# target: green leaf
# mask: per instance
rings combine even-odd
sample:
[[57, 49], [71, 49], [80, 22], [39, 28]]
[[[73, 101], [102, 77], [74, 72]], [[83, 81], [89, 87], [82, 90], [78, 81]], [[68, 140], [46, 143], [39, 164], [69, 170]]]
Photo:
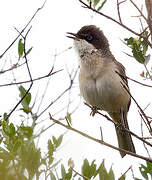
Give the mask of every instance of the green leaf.
[[20, 39], [18, 43], [18, 50], [19, 60], [22, 56], [24, 51], [24, 44], [22, 43], [22, 39]]
[[[20, 96], [21, 98], [26, 94], [27, 90], [21, 85], [20, 87], [19, 85]], [[24, 100], [27, 105], [29, 105], [31, 100], [31, 94], [29, 92], [24, 99], [26, 100]]]
[[71, 115], [72, 114], [68, 113], [67, 112], [66, 119], [71, 126], [72, 124], [72, 122]]
[[139, 63], [144, 64], [145, 60], [144, 56], [142, 52], [135, 43], [134, 46], [134, 47], [132, 51], [133, 53], [134, 58], [139, 62]]
[[152, 163], [147, 161], [147, 165], [146, 172], [152, 175]]
[[33, 128], [29, 126], [20, 126], [19, 129], [24, 136], [28, 138], [31, 138], [33, 134]]
[[114, 172], [113, 171], [111, 166], [109, 173], [109, 180], [115, 180]]
[[94, 0], [94, 7], [101, 1], [99, 0]]
[[140, 63], [143, 64], [145, 63], [145, 58], [142, 48], [142, 43], [141, 38], [137, 39], [130, 37], [129, 39], [125, 39], [126, 42], [127, 40], [127, 45], [129, 45], [131, 47], [134, 58]]
[[59, 147], [60, 143], [61, 144], [63, 137], [63, 135], [59, 136], [59, 137], [57, 140], [55, 136], [52, 136], [52, 139], [55, 146], [55, 148]]
[[61, 164], [61, 173], [63, 180], [66, 176], [66, 172], [63, 164]]
[[147, 180], [148, 180], [148, 176], [145, 170], [145, 166], [143, 165], [142, 164], [140, 168], [139, 166], [139, 169], [141, 173], [142, 176]]
[[62, 142], [63, 138], [63, 134], [62, 136], [61, 134], [57, 140], [57, 142], [56, 146], [59, 147]]
[[73, 168], [69, 168], [68, 173], [66, 175], [66, 180], [71, 180], [73, 170], [71, 169]]
[[151, 163], [147, 161], [146, 164], [146, 166], [142, 164], [141, 165], [139, 168], [140, 171], [143, 177], [148, 180], [148, 173], [152, 178], [152, 163]]
[[90, 166], [90, 176], [93, 177], [95, 175], [96, 171], [96, 167], [95, 160], [93, 160]]
[[17, 140], [14, 145], [12, 151], [13, 152], [17, 152], [17, 150], [21, 147], [22, 143], [22, 141], [21, 140]]
[[127, 41], [127, 45], [132, 45], [133, 43], [134, 42], [132, 37], [128, 38], [130, 39], [126, 38], [123, 40]]
[[89, 172], [88, 174], [89, 167], [89, 163], [87, 159], [85, 159], [83, 163], [82, 170], [82, 174], [87, 177], [88, 177], [88, 176]]
[[55, 136], [52, 136], [53, 143], [56, 145], [57, 144], [57, 140]]
[[[29, 144], [28, 145], [28, 146], [24, 148], [28, 149], [27, 153], [25, 154], [26, 156], [22, 159], [23, 161], [23, 163], [25, 163], [25, 167], [27, 170], [30, 178], [28, 179], [33, 179], [34, 174], [37, 172], [39, 167], [40, 167], [41, 163], [40, 161], [41, 157], [41, 153], [39, 148], [36, 148], [34, 142], [33, 142]], [[26, 161], [26, 163], [24, 162]]]
[[54, 146], [51, 140], [48, 140], [48, 154], [49, 164], [53, 164], [52, 163], [54, 159], [53, 156], [54, 150], [55, 152]]
[[3, 115], [3, 119], [6, 120], [8, 118], [8, 114], [5, 112]]
[[56, 178], [52, 171], [50, 171], [50, 176], [51, 180], [56, 180]]
[[26, 53], [26, 56], [30, 53], [33, 48], [32, 46]]
[[10, 125], [5, 121], [3, 121], [2, 124], [2, 128], [4, 133], [9, 137], [13, 137], [15, 134], [16, 133], [14, 125], [11, 123]]
[[104, 160], [103, 160], [99, 167], [97, 171], [98, 171], [99, 177], [101, 179], [108, 179], [108, 174], [106, 169], [104, 165]]
[[97, 11], [100, 11], [105, 4], [107, 0], [104, 0], [100, 6], [98, 7]]
[[96, 170], [96, 165], [95, 162], [94, 164], [95, 160], [93, 160], [90, 166], [89, 163], [87, 159], [85, 159], [83, 163], [82, 170], [82, 174], [87, 177], [90, 178], [95, 177], [97, 175]]
[[[23, 85], [19, 86], [20, 96], [21, 98], [25, 97], [24, 98], [21, 103], [23, 107], [22, 109], [25, 113], [29, 114], [27, 113], [31, 112], [31, 107], [30, 109], [29, 105], [31, 101], [31, 93], [27, 93], [27, 95], [26, 92], [28, 91], [22, 86]], [[24, 95], [26, 94], [26, 96]]]

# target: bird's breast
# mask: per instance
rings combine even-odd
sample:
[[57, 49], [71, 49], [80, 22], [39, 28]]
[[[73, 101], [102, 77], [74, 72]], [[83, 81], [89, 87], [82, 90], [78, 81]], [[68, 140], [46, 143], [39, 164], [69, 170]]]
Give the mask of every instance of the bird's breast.
[[119, 76], [114, 70], [109, 68], [107, 69], [101, 68], [100, 71], [97, 69], [93, 69], [89, 71], [86, 72], [84, 68], [80, 68], [79, 81], [80, 91], [86, 102], [91, 105], [99, 108], [102, 110], [109, 111], [107, 112], [119, 111], [122, 107], [127, 106], [129, 101], [130, 101], [130, 97], [120, 82], [124, 83], [123, 82]]

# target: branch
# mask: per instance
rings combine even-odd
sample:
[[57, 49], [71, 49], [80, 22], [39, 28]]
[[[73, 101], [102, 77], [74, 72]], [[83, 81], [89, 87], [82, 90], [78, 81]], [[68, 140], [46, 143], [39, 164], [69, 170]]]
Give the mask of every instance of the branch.
[[[21, 31], [21, 35], [22, 34], [32, 21], [40, 10], [43, 9], [44, 6], [47, 0], [45, 0], [41, 7], [36, 10], [36, 11], [29, 21]], [[13, 41], [6, 49], [0, 56], [1, 59], [9, 49], [10, 49], [20, 36], [20, 33]]]
[[[34, 79], [32, 79], [33, 82], [36, 81], [49, 77], [63, 70], [62, 68], [61, 70], [59, 70], [54, 72], [50, 72], [47, 74], [43, 76], [38, 77]], [[1, 84], [0, 87], [10, 86], [13, 85], [17, 85], [22, 84], [29, 83], [32, 81], [30, 80], [25, 80], [27, 81], [15, 82], [15, 83]]]
[[145, 119], [147, 122], [149, 133], [152, 134], [152, 128], [148, 119], [146, 115], [140, 106], [135, 99], [131, 94], [124, 84], [121, 83], [123, 87], [127, 92], [133, 100], [137, 106], [140, 111], [142, 115]]
[[147, 20], [143, 13], [142, 12], [135, 3], [131, 0], [130, 1], [133, 5], [138, 11], [142, 17], [143, 17], [146, 22], [147, 22]]
[[125, 176], [127, 172], [131, 169], [132, 169], [132, 166], [131, 166], [121, 175], [122, 176], [117, 179], [119, 180], [123, 179], [123, 176]]
[[138, 36], [144, 39], [144, 41], [145, 39], [147, 43], [152, 49], [152, 45], [148, 40], [148, 39], [143, 36], [142, 33], [138, 33], [134, 31], [125, 25], [120, 22], [105, 14], [96, 10], [96, 9], [91, 6], [90, 6], [86, 3], [81, 0], [78, 1], [82, 4], [83, 4], [84, 7], [89, 9], [93, 11], [94, 12], [95, 12], [100, 15], [112, 21], [121, 26], [125, 29]]
[[120, 12], [120, 4], [124, 3], [125, 2], [127, 1], [125, 0], [124, 0], [120, 2], [118, 1], [120, 0], [117, 0], [117, 9], [119, 20], [119, 21], [122, 25], [122, 22]]
[[95, 142], [100, 143], [98, 144], [104, 145], [111, 148], [121, 152], [125, 152], [125, 153], [138, 158], [141, 159], [148, 161], [152, 163], [152, 159], [147, 157], [142, 156], [126, 150], [122, 149], [119, 148], [103, 141], [103, 140], [98, 139], [91, 136], [83, 132], [71, 127], [72, 126], [66, 125], [65, 124], [60, 122], [60, 121], [54, 119], [51, 115], [52, 114], [48, 114], [50, 115], [50, 120], [51, 120], [55, 123], [63, 127], [65, 127], [65, 128], [77, 133], [81, 135], [82, 135], [82, 136], [94, 141]]
[[143, 86], [144, 86], [152, 88], [152, 86], [150, 85], [145, 84], [131, 78], [125, 75], [120, 74], [118, 71], [114, 71], [122, 78], [126, 78], [134, 82]]
[[30, 79], [31, 84], [30, 85], [28, 89], [24, 95], [15, 106], [7, 116], [5, 120], [9, 120], [8, 119], [15, 110], [21, 103], [26, 96], [29, 92], [32, 87], [33, 83], [32, 77], [28, 63], [27, 57], [26, 54], [26, 40], [27, 36], [31, 29], [31, 27], [27, 32], [25, 36], [23, 36], [24, 42], [24, 51], [23, 49], [24, 53], [25, 62], [27, 69]]
[[[121, 124], [119, 124], [114, 121], [106, 115], [104, 114], [103, 114], [97, 110], [96, 110], [95, 114], [96, 113], [102, 116], [108, 120], [109, 121], [116, 125], [122, 126], [123, 130], [127, 131], [129, 133], [133, 136], [141, 141], [146, 144], [152, 147], [152, 144], [145, 140], [144, 138], [140, 137], [139, 136], [128, 129]], [[85, 103], [85, 105], [86, 105], [90, 108], [92, 109], [92, 106], [89, 105]]]
[[68, 88], [63, 91], [60, 95], [47, 106], [38, 116], [39, 117], [47, 110], [58, 100], [68, 91], [72, 88], [74, 81], [75, 78], [77, 74], [78, 70], [79, 69], [77, 69], [74, 74], [72, 78], [70, 75], [70, 84]]

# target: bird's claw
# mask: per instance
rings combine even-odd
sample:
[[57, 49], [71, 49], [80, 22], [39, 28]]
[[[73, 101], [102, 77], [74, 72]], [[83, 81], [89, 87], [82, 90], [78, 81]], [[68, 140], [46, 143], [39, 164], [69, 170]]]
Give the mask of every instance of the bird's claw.
[[90, 114], [90, 116], [94, 116], [97, 112], [98, 108], [94, 106], [90, 109], [92, 110]]

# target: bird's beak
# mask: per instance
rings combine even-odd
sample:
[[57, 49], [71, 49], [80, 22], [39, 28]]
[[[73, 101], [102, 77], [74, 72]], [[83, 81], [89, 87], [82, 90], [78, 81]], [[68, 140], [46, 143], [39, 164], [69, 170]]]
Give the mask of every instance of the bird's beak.
[[75, 33], [67, 32], [68, 35], [66, 36], [69, 38], [71, 38], [75, 40], [81, 40], [77, 37], [79, 36]]

